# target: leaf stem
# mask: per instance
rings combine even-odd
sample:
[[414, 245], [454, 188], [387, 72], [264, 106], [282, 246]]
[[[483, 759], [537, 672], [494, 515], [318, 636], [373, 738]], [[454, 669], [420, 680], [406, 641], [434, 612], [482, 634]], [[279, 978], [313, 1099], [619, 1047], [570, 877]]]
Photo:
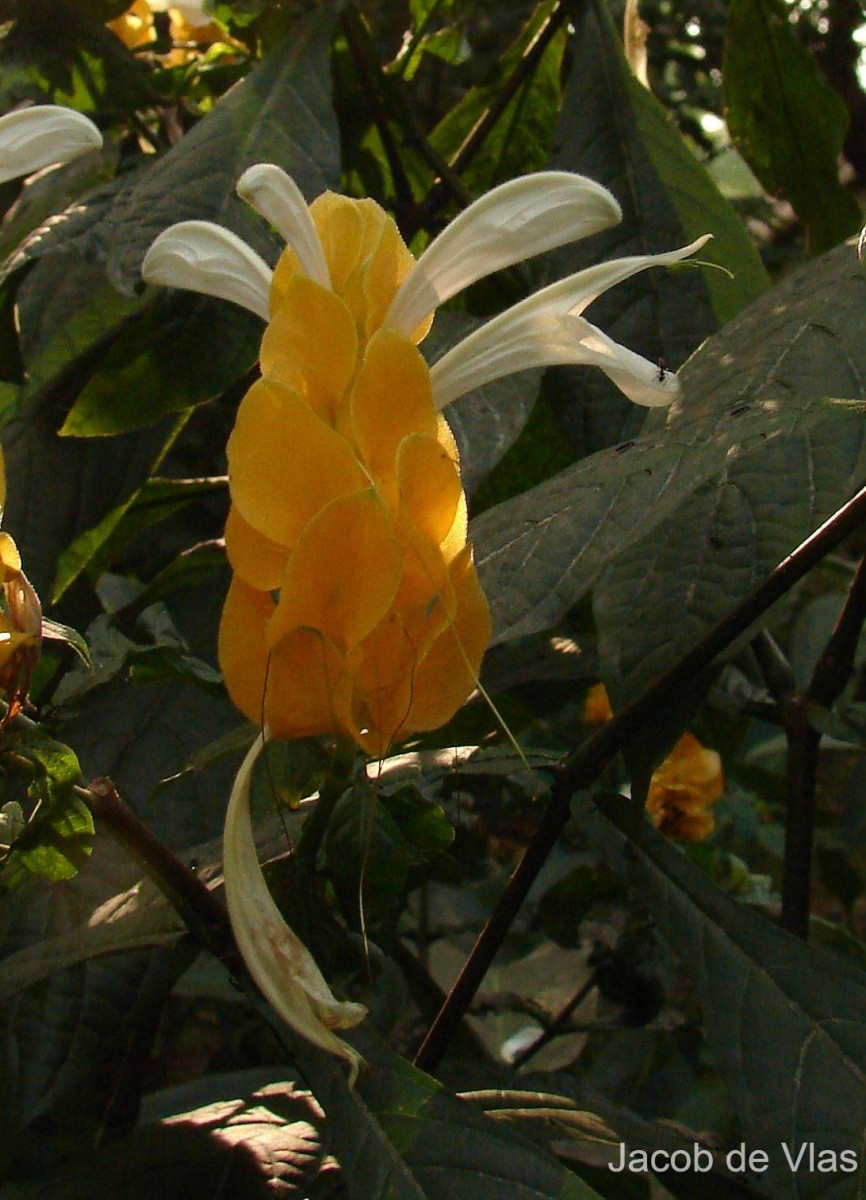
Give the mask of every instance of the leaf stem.
[[667, 670], [555, 768], [553, 793], [538, 827], [448, 995], [415, 1058], [416, 1065], [426, 1071], [434, 1070], [474, 997], [532, 885], [568, 821], [573, 793], [590, 786], [621, 749], [640, 733], [642, 727], [665, 698], [694, 683], [695, 677], [709, 668], [715, 660], [799, 580], [855, 530], [866, 523], [866, 485], [769, 574], [764, 581]]

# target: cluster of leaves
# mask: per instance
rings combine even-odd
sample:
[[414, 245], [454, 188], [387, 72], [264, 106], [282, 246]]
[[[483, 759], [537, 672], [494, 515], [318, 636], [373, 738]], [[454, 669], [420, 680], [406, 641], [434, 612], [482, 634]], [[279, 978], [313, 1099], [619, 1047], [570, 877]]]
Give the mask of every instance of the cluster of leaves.
[[[637, 1150], [689, 1148], [699, 1127], [771, 1155], [764, 1176], [682, 1173], [661, 1180], [676, 1196], [855, 1196], [857, 1175], [789, 1172], [779, 1144], [859, 1151], [866, 1108], [863, 1037], [863, 680], [826, 690], [820, 668], [855, 567], [845, 550], [803, 588], [753, 600], [768, 573], [846, 503], [865, 478], [866, 283], [852, 245], [859, 209], [836, 176], [847, 116], [779, 0], [733, 0], [728, 13], [707, 2], [681, 30], [676, 5], [651, 5], [650, 78], [692, 136], [722, 90], [730, 137], [771, 200], [790, 203], [811, 253], [836, 247], [773, 286], [745, 226], [698, 153], [632, 71], [604, 0], [421, 0], [317, 5], [278, 0], [223, 0], [207, 5], [225, 36], [173, 57], [167, 16], [157, 16], [154, 43], [129, 51], [107, 27], [125, 0], [0, 1], [0, 110], [26, 100], [69, 104], [94, 117], [107, 135], [104, 151], [0, 192], [0, 380], [10, 530], [51, 617], [88, 630], [89, 666], [48, 650], [33, 685], [34, 716], [0, 730], [0, 883], [3, 889], [0, 1167], [12, 1196], [150, 1194], [159, 1187], [210, 1196], [218, 1180], [235, 1195], [629, 1197], [645, 1183], [603, 1169], [620, 1141]], [[474, 507], [472, 542], [496, 626], [482, 681], [522, 748], [511, 749], [487, 705], [476, 699], [452, 723], [368, 772], [315, 742], [271, 747], [255, 781], [260, 847], [274, 894], [334, 985], [364, 999], [372, 1015], [354, 1039], [370, 1065], [351, 1092], [339, 1065], [278, 1029], [213, 958], [192, 967], [199, 929], [90, 816], [81, 776], [109, 775], [163, 852], [132, 845], [163, 886], [176, 855], [219, 895], [219, 831], [236, 758], [255, 733], [234, 715], [212, 663], [227, 571], [220, 535], [227, 507], [224, 448], [237, 403], [254, 375], [260, 324], [225, 303], [141, 287], [140, 260], [159, 231], [187, 217], [218, 220], [275, 262], [280, 244], [234, 195], [237, 176], [260, 160], [285, 167], [310, 199], [328, 187], [373, 196], [392, 210], [416, 250], [465, 202], [499, 181], [545, 165], [584, 173], [611, 187], [624, 209], [621, 226], [478, 286], [463, 306], [437, 316], [432, 355], [529, 287], [622, 252], [665, 250], [712, 231], [711, 269], [644, 274], [600, 298], [589, 315], [612, 336], [669, 369], [683, 367], [681, 400], [669, 411], [635, 409], [602, 377], [568, 367], [494, 383], [456, 403], [450, 414]], [[648, 827], [638, 802], [653, 771], [688, 723], [723, 755], [727, 787], [711, 842], [682, 853]], [[499, 923], [497, 963], [435, 1080], [405, 1061], [423, 1036], [526, 845], [541, 875], [517, 918]], [[825, 735], [815, 895], [814, 943], [799, 941], [773, 922], [803, 819], [785, 812], [806, 775], [785, 766]], [[573, 775], [558, 766], [589, 734], [581, 712], [587, 686], [602, 678], [618, 713], [637, 700], [643, 719]], [[180, 1086], [183, 1037], [169, 1031], [191, 1005], [219, 1030], [204, 1079]], [[692, 675], [677, 666], [740, 602], [753, 605]], [[434, 1034], [421, 1060], [432, 1068], [446, 1041]]]

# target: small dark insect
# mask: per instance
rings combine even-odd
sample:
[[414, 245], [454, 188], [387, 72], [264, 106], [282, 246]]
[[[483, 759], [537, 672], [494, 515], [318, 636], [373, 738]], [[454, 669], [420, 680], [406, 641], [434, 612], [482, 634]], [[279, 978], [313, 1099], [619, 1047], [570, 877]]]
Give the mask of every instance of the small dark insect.
[[664, 383], [667, 377], [668, 373], [665, 360], [664, 358], [658, 358], [658, 370], [656, 378], [658, 383]]

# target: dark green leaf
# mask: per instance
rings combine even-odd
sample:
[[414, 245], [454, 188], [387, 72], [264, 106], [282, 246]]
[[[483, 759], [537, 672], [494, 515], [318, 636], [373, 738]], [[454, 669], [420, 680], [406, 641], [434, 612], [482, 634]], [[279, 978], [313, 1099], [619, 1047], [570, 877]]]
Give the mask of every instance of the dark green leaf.
[[[176, 1114], [160, 1122], [141, 1126], [129, 1141], [105, 1148], [96, 1155], [69, 1164], [61, 1175], [50, 1177], [45, 1183], [12, 1189], [10, 1195], [19, 1200], [46, 1200], [61, 1193], [68, 1200], [149, 1200], [157, 1194], [183, 1196], [191, 1200], [211, 1200], [216, 1196], [231, 1196], [233, 1200], [270, 1200], [273, 1196], [304, 1198], [316, 1195], [314, 1182], [322, 1169], [326, 1146], [324, 1113], [310, 1093], [289, 1083], [276, 1082], [239, 1096], [236, 1088], [205, 1107]], [[324, 1183], [334, 1185], [339, 1172], [335, 1163], [327, 1164]]]
[[166, 294], [158, 295], [145, 313], [118, 338], [80, 393], [59, 432], [64, 437], [103, 437], [141, 428], [168, 414], [177, 413], [209, 401], [251, 370], [256, 361], [262, 332], [261, 321], [249, 312], [211, 298]]
[[705, 1032], [718, 1068], [732, 1091], [747, 1147], [767, 1150], [770, 1168], [760, 1178], [760, 1188], [775, 1197], [848, 1197], [857, 1195], [857, 1180], [854, 1174], [789, 1168], [782, 1147], [786, 1142], [795, 1158], [802, 1144], [813, 1143], [816, 1150], [849, 1151], [862, 1160], [864, 1124], [866, 1120], [866, 991], [861, 970], [829, 952], [805, 945], [750, 909], [728, 898], [645, 821], [628, 800], [609, 800], [590, 826], [608, 864], [638, 889], [668, 938], [686, 961], [703, 1005]]
[[75, 875], [90, 853], [94, 831], [93, 821], [87, 806], [72, 790], [82, 779], [77, 757], [69, 747], [49, 737], [38, 728], [24, 727], [4, 730], [0, 736], [0, 756], [3, 760], [7, 787], [16, 775], [20, 775], [32, 803], [32, 813], [24, 829], [20, 831], [3, 863], [2, 882], [7, 889], [21, 883], [28, 873], [56, 881], [69, 879]]
[[[560, 97], [560, 72], [566, 34], [560, 30], [552, 38], [534, 71], [519, 87], [476, 155], [461, 174], [464, 184], [476, 195], [515, 175], [541, 169], [545, 164], [553, 137]], [[499, 60], [495, 80], [470, 89], [433, 130], [429, 139], [443, 157], [450, 161], [507, 84], [510, 77], [551, 16], [554, 5], [551, 0], [542, 0], [518, 38]]]
[[79, 575], [86, 570], [94, 582], [102, 572], [112, 565], [117, 555], [126, 549], [137, 536], [169, 517], [193, 500], [219, 492], [225, 488], [225, 481], [222, 477], [210, 479], [170, 479], [151, 477], [129, 499], [106, 515], [96, 527], [77, 538], [60, 557], [51, 600], [55, 604]]
[[314, 1092], [326, 1111], [350, 1200], [555, 1200], [597, 1200], [597, 1193], [537, 1147], [501, 1123], [494, 1122], [389, 1051], [365, 1026], [350, 1036], [371, 1065], [363, 1071], [353, 1092], [348, 1089], [344, 1070], [334, 1059], [309, 1044], [298, 1045], [297, 1056]]
[[[593, 593], [603, 676], [616, 704], [640, 690], [748, 592], [861, 484], [866, 466], [866, 426], [860, 411], [841, 412], [827, 421], [810, 422], [780, 438], [737, 445], [714, 480], [698, 488], [654, 526], [652, 534], [624, 547]], [[666, 416], [650, 415], [645, 436], [665, 425], [665, 437], [677, 440], [685, 427], [727, 410], [733, 430], [761, 410], [788, 413], [825, 395], [865, 400], [866, 354], [861, 332], [866, 306], [866, 285], [852, 247], [841, 247], [818, 262], [805, 265], [703, 346], [682, 372], [683, 397]]]
[[858, 203], [838, 182], [838, 161], [849, 120], [843, 99], [826, 83], [811, 53], [801, 43], [790, 20], [790, 11], [781, 0], [732, 0], [728, 21], [723, 72], [725, 112], [729, 133], [756, 176], [771, 194], [788, 199], [806, 227], [810, 252], [818, 255], [857, 231], [862, 223]]
[[[493, 611], [497, 641], [529, 633], [552, 623], [592, 585], [601, 570], [616, 561], [617, 571], [599, 592], [598, 618], [611, 633], [610, 654], [630, 655], [629, 680], [641, 665], [644, 680], [693, 641], [697, 630], [711, 623], [845, 499], [861, 478], [863, 378], [866, 374], [860, 315], [866, 308], [866, 286], [852, 248], [843, 247], [784, 282], [704, 346], [683, 373], [681, 399], [668, 410], [656, 410], [639, 439], [589, 457], [533, 491], [486, 512], [472, 523], [480, 573]], [[653, 622], [641, 618], [646, 642], [625, 641], [622, 623], [651, 610]], [[668, 553], [681, 573], [656, 576], [647, 565]], [[707, 572], [699, 610], [693, 607], [690, 589], [699, 570]], [[709, 540], [717, 507], [726, 523], [719, 546]], [[763, 495], [760, 524], [742, 496]], [[643, 590], [653, 588], [649, 610], [636, 603], [636, 579]], [[710, 568], [715, 561], [731, 567], [723, 582]], [[646, 541], [669, 517], [680, 523]], [[605, 678], [626, 669], [610, 659]], [[849, 398], [858, 403], [826, 403], [824, 396]], [[690, 554], [691, 573], [682, 565]]]
[[[551, 166], [585, 174], [611, 188], [623, 210], [623, 223], [592, 238], [562, 248], [549, 255], [549, 278], [558, 278], [610, 257], [666, 251], [710, 232], [714, 240], [701, 251], [700, 258], [720, 264], [726, 270], [646, 271], [599, 297], [586, 314], [610, 336], [653, 361], [661, 359], [673, 370], [706, 338], [764, 290], [768, 282], [760, 260], [742, 224], [657, 100], [633, 75], [624, 58], [619, 36], [605, 5], [592, 2], [579, 5], [574, 13], [573, 62], [563, 104]], [[578, 454], [585, 454], [636, 435], [644, 416], [598, 371], [564, 367], [550, 373], [548, 394]]]
[[[23, 99], [64, 104], [90, 114], [108, 110], [128, 112], [153, 100], [145, 68], [104, 25], [105, 17], [71, 0], [28, 0], [16, 6], [16, 20], [0, 43], [0, 67], [2, 74], [0, 105], [4, 111]], [[113, 12], [117, 5], [101, 5], [101, 12]]]

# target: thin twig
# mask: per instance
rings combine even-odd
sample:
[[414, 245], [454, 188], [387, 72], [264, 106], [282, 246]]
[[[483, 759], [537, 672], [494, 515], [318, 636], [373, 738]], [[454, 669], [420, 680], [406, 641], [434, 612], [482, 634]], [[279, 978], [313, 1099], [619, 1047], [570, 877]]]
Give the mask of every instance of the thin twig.
[[354, 4], [348, 4], [342, 13], [340, 21], [349, 49], [364, 85], [371, 112], [378, 131], [394, 183], [396, 198], [403, 207], [413, 202], [412, 189], [389, 124], [389, 117], [380, 95], [382, 73], [380, 64], [372, 59], [369, 36], [362, 17]]
[[719, 656], [831, 550], [866, 521], [866, 486], [860, 491], [770, 573], [764, 581], [663, 674], [571, 754], [554, 773], [554, 787], [546, 812], [453, 986], [416, 1057], [415, 1064], [428, 1072], [436, 1067], [509, 930], [529, 890], [568, 821], [573, 794], [593, 783], [603, 768], [640, 732], [643, 726], [671, 695], [676, 695], [710, 667]]
[[453, 157], [450, 162], [451, 169], [457, 173], [463, 172], [482, 147], [498, 121], [522, 85], [531, 78], [538, 66], [548, 46], [566, 19], [566, 6], [564, 0], [560, 0], [525, 51], [517, 65], [486, 111], [481, 116]]
[[808, 936], [818, 760], [821, 736], [811, 723], [810, 714], [814, 707], [829, 708], [841, 694], [853, 673], [856, 650], [866, 616], [866, 557], [859, 564], [837, 623], [814, 669], [811, 681], [804, 695], [793, 697], [785, 707], [785, 729], [788, 746], [788, 801], [783, 865], [781, 922], [784, 928], [804, 939]]
[[533, 1057], [561, 1031], [575, 1010], [596, 986], [597, 978], [595, 971], [590, 976], [544, 1029], [537, 1039], [514, 1056], [511, 1063], [513, 1069], [517, 1069]]
[[[447, 163], [440, 157], [416, 123], [412, 133], [418, 149], [438, 176], [438, 180], [425, 199], [407, 219], [401, 230], [408, 242], [419, 228], [425, 227], [448, 200], [449, 193], [465, 207], [472, 198], [459, 176], [477, 154], [519, 89], [533, 74], [550, 42], [562, 25], [567, 15], [565, 1], [561, 0], [526, 50], [512, 73], [497, 93], [492, 103], [475, 124], [451, 160]], [[407, 108], [403, 114], [414, 122], [411, 108]]]
[[95, 819], [104, 825], [154, 881], [183, 919], [197, 941], [225, 964], [234, 975], [243, 974], [244, 968], [235, 944], [226, 910], [201, 879], [158, 840], [121, 799], [112, 781], [104, 776], [93, 780], [88, 787], [75, 787], [75, 792], [85, 803]]

